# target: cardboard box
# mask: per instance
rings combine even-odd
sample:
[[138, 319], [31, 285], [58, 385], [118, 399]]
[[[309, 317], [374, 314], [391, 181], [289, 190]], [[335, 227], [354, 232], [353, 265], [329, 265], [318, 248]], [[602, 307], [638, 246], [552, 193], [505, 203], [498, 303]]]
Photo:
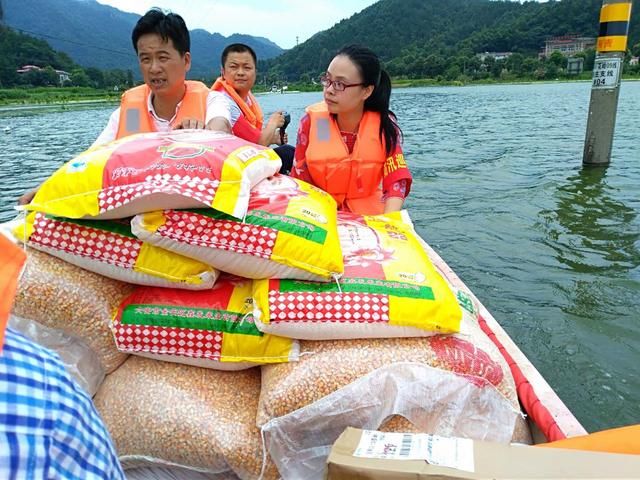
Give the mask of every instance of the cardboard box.
[[[640, 455], [629, 455], [500, 444], [462, 439], [445, 438], [423, 434], [392, 434], [348, 428], [337, 440], [329, 455], [327, 469], [327, 480], [391, 480], [512, 479], [640, 479]], [[425, 457], [430, 458], [431, 464], [426, 462]], [[372, 456], [385, 458], [368, 458]]]

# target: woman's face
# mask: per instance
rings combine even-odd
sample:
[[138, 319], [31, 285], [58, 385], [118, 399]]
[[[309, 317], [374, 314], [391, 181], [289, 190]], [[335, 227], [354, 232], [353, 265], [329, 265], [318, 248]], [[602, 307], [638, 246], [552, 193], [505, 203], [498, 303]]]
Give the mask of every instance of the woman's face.
[[338, 91], [333, 83], [327, 87], [324, 87], [324, 99], [328, 107], [329, 112], [335, 114], [340, 114], [363, 110], [365, 101], [371, 94], [374, 87], [371, 85], [366, 87], [359, 85], [363, 80], [361, 75], [356, 65], [350, 58], [345, 55], [338, 55], [333, 59], [328, 68], [326, 76], [330, 81], [334, 82], [338, 81], [347, 86], [343, 91]]

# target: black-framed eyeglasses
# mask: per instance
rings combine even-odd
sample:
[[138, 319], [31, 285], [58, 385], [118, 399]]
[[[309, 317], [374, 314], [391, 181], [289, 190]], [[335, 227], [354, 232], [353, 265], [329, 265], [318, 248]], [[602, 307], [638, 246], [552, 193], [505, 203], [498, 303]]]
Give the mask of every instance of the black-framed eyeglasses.
[[333, 80], [329, 79], [327, 75], [325, 74], [320, 77], [320, 84], [325, 88], [329, 88], [332, 84], [335, 91], [344, 91], [346, 88], [358, 86], [363, 86], [365, 83], [361, 83], [347, 84], [342, 81], [338, 80]]

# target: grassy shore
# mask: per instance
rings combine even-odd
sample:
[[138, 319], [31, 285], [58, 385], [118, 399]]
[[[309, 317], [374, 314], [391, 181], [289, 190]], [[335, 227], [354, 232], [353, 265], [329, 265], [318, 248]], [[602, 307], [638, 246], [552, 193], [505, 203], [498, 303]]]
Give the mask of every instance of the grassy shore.
[[[71, 106], [75, 104], [113, 103], [120, 101], [121, 91], [104, 90], [87, 87], [46, 87], [26, 88], [0, 89], [0, 107], [43, 105], [66, 105]], [[543, 80], [532, 78], [510, 78], [473, 80], [469, 78], [452, 80], [425, 78], [415, 79], [392, 79], [393, 88], [403, 88], [433, 86], [463, 86], [467, 85], [537, 83], [554, 82], [591, 81], [592, 72], [584, 72], [580, 75], [568, 78], [559, 78], [548, 80]], [[306, 92], [321, 91], [322, 87], [318, 84], [296, 82], [288, 84], [288, 92]], [[623, 75], [623, 81], [640, 81], [640, 75]], [[271, 91], [257, 85], [253, 92], [259, 93]]]
[[22, 88], [0, 89], [0, 105], [43, 105], [75, 103], [82, 102], [86, 103], [111, 102], [118, 102], [122, 92], [107, 90], [102, 90], [86, 87], [37, 87], [35, 88]]

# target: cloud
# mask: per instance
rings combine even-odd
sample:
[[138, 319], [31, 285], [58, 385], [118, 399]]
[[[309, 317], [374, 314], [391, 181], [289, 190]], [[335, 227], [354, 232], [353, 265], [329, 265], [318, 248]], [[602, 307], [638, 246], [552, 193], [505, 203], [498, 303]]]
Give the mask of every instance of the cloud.
[[268, 38], [284, 48], [292, 48], [296, 43], [296, 36], [301, 44], [317, 32], [328, 29], [336, 23], [373, 4], [376, 0], [327, 0], [319, 2], [305, 2], [297, 0], [273, 0], [269, 1], [245, 0], [194, 0], [187, 2], [180, 0], [138, 0], [134, 2], [127, 0], [98, 0], [99, 3], [107, 4], [124, 11], [131, 11], [140, 14], [155, 6], [168, 9], [182, 16], [190, 29], [202, 28], [210, 32], [217, 32], [228, 37], [235, 32]]

